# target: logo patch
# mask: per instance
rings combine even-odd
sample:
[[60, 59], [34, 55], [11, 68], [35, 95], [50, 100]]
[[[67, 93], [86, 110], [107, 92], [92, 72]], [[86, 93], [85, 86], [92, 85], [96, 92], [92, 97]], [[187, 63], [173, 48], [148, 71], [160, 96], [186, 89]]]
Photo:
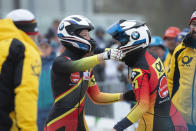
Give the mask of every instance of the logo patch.
[[131, 75], [132, 85], [135, 90], [138, 88], [138, 84], [137, 79], [138, 78], [142, 75], [142, 71], [139, 69], [133, 69]]
[[90, 80], [88, 84], [88, 87], [92, 87], [92, 86], [96, 85], [96, 83], [94, 75], [93, 75]]
[[142, 71], [139, 69], [133, 69], [131, 74], [131, 78], [132, 82], [138, 78], [138, 77], [142, 75]]
[[140, 35], [139, 32], [135, 31], [134, 32], [133, 31], [131, 35], [132, 39], [136, 40], [139, 39]]
[[77, 83], [80, 79], [80, 73], [78, 72], [74, 72], [76, 73], [71, 73], [70, 79], [72, 83]]
[[89, 80], [90, 78], [90, 72], [83, 72], [84, 80]]
[[185, 56], [182, 58], [182, 66], [186, 66], [184, 65], [189, 66], [190, 66], [190, 62], [192, 61], [193, 57]]
[[60, 32], [62, 29], [63, 31], [64, 25], [62, 22], [59, 27]]
[[155, 63], [152, 64], [152, 67], [155, 69], [158, 79], [163, 75], [164, 75], [164, 68], [163, 64], [160, 59], [159, 57], [155, 62]]
[[161, 79], [159, 89], [159, 96], [162, 98], [168, 97], [167, 96], [169, 92], [168, 91], [168, 87], [166, 77], [165, 76]]
[[39, 79], [40, 75], [41, 67], [40, 63], [36, 60], [35, 63], [31, 64], [31, 68], [34, 76], [38, 77]]

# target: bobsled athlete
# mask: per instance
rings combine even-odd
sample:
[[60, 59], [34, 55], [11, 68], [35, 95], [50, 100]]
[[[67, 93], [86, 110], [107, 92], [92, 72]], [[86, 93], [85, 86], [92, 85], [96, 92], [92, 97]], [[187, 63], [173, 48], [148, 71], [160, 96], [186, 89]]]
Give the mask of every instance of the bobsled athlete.
[[160, 58], [157, 57], [150, 52], [149, 52], [147, 47], [149, 46], [151, 39], [150, 31], [147, 26], [143, 23], [137, 21], [129, 20], [121, 20], [109, 27], [107, 31], [113, 38], [120, 42], [120, 46], [119, 48], [124, 54], [123, 60], [128, 67], [132, 68], [131, 76], [133, 88], [133, 91], [131, 91], [124, 96], [135, 96], [137, 103], [131, 110], [126, 117], [116, 124], [112, 130], [113, 131], [121, 131], [132, 125], [134, 123], [139, 120], [139, 124], [136, 131], [187, 131], [187, 127], [185, 122], [180, 114], [176, 109], [172, 103], [169, 96], [168, 89], [167, 81], [165, 76], [163, 63], [162, 63]]

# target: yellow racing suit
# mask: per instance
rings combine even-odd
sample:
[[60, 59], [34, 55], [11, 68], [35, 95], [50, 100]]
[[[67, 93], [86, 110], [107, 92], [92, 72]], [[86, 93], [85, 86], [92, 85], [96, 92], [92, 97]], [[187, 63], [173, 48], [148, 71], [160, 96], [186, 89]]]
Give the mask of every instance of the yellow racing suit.
[[172, 57], [170, 66], [170, 70], [168, 74], [168, 85], [170, 96], [172, 99], [172, 101], [175, 106], [180, 112], [183, 117], [188, 124], [192, 125], [196, 125], [196, 76], [196, 48], [192, 48], [190, 43], [189, 42], [185, 43], [185, 39], [181, 44], [177, 46], [174, 52]]

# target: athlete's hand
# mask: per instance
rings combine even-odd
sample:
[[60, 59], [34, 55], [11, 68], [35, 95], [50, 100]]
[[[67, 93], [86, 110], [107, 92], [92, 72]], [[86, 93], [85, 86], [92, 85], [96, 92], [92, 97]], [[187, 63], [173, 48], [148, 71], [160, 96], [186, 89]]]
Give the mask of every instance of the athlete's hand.
[[114, 128], [109, 131], [116, 131]]
[[110, 49], [110, 50], [105, 52], [101, 54], [103, 59], [106, 60], [110, 59], [113, 60], [119, 61], [122, 60], [122, 59], [124, 56], [123, 52], [121, 50], [115, 49]]
[[122, 94], [122, 100], [129, 101], [136, 101], [136, 98], [134, 93], [133, 90], [130, 90]]

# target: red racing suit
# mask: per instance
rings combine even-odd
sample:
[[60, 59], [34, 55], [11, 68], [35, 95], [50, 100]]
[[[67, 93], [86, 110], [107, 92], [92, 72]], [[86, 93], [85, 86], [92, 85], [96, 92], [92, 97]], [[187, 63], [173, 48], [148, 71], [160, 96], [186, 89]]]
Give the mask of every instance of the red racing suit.
[[185, 122], [180, 114], [176, 109], [172, 103], [169, 96], [167, 81], [165, 76], [163, 63], [162, 63], [160, 58], [155, 58], [157, 57], [153, 55], [147, 50], [145, 50], [138, 60], [137, 60], [132, 69], [131, 77], [132, 81], [133, 89], [136, 99], [137, 103], [131, 110], [125, 118], [117, 124], [114, 128], [116, 129], [123, 130], [123, 127], [127, 127], [132, 124], [139, 120], [139, 124], [137, 130], [138, 131], [187, 131], [187, 127]]

